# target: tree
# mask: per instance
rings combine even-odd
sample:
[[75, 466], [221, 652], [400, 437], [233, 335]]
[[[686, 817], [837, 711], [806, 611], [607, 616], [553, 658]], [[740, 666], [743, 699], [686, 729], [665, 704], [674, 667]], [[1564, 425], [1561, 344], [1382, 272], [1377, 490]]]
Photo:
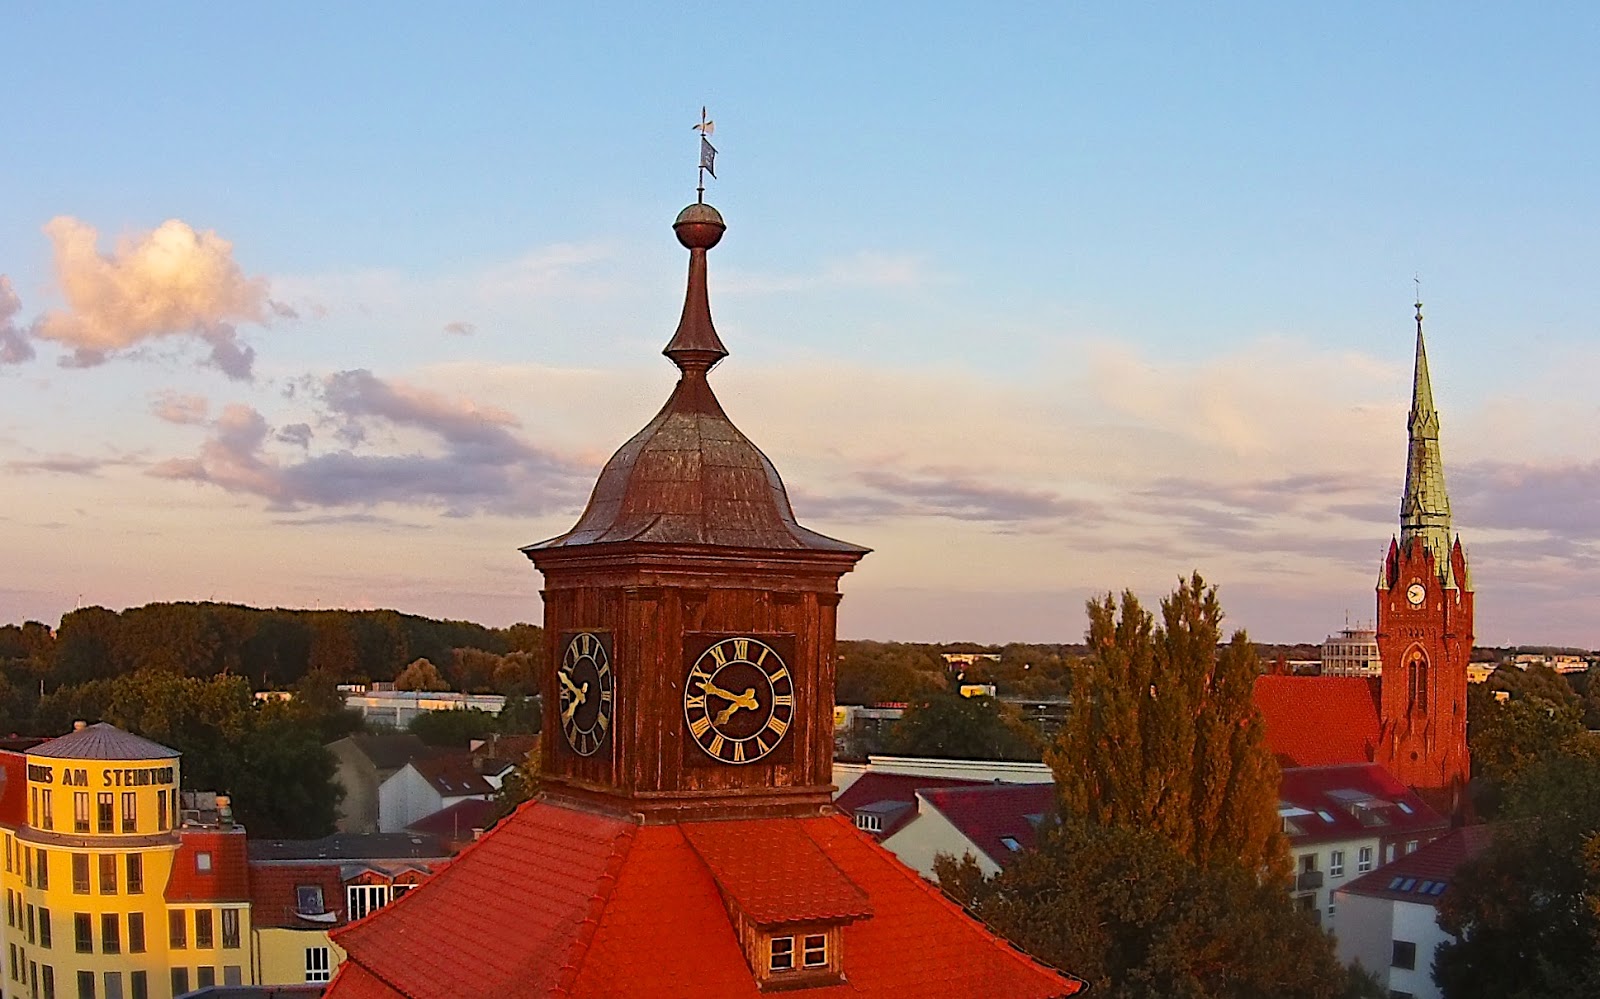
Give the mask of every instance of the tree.
[[943, 758], [1039, 760], [1042, 748], [1036, 737], [1010, 706], [986, 696], [966, 697], [950, 693], [937, 693], [913, 703], [888, 732], [887, 751], [900, 755]]
[[1111, 594], [1088, 602], [1090, 655], [1074, 678], [1074, 711], [1056, 746], [1046, 757], [1055, 773], [1066, 816], [1097, 826], [1158, 831], [1181, 855], [1203, 866], [1220, 860], [1276, 879], [1287, 874], [1287, 851], [1276, 810], [1280, 771], [1265, 742], [1264, 725], [1252, 701], [1258, 655], [1242, 630], [1219, 650], [1223, 615], [1215, 586], [1207, 586], [1197, 571], [1161, 602], [1160, 626], [1131, 592], [1124, 592], [1119, 606]]
[[838, 642], [838, 661], [835, 699], [837, 703], [866, 705], [890, 702], [908, 702], [946, 687], [944, 662], [931, 646], [863, 641]]
[[423, 712], [411, 721], [407, 728], [429, 745], [464, 749], [473, 740], [486, 738], [498, 730], [495, 716], [476, 708]]
[[395, 689], [403, 691], [445, 691], [450, 689], [450, 685], [443, 677], [436, 666], [426, 658], [419, 658], [407, 666], [394, 680]]
[[1447, 999], [1577, 999], [1600, 994], [1600, 867], [1600, 740], [1586, 732], [1565, 741], [1559, 750], [1514, 770], [1507, 785], [1503, 813], [1492, 842], [1482, 854], [1459, 869], [1439, 907], [1439, 925], [1456, 938], [1439, 947], [1432, 973]]
[[935, 862], [941, 887], [1025, 951], [1090, 980], [1095, 993], [1127, 999], [1335, 999], [1351, 985], [1333, 955], [1331, 940], [1306, 913], [1297, 909], [1280, 886], [1236, 865], [1200, 866], [1182, 854], [1162, 832], [1073, 821], [1042, 833], [1038, 849], [1019, 855], [993, 879], [985, 879], [970, 856], [958, 862], [946, 856]]
[[1584, 732], [1580, 702], [1544, 684], [1516, 685], [1518, 690], [1502, 700], [1495, 696], [1496, 690], [1507, 690], [1507, 681], [1491, 684], [1507, 668], [1498, 669], [1489, 683], [1471, 685], [1468, 692], [1468, 740], [1472, 763], [1473, 800], [1481, 814], [1491, 818], [1498, 814], [1508, 784], [1520, 770], [1535, 762], [1555, 756], [1568, 741]]

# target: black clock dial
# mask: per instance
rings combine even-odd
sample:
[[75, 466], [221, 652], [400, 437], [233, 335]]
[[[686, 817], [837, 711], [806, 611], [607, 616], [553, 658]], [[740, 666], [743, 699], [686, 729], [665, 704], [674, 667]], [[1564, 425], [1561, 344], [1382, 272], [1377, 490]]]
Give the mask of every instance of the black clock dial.
[[684, 715], [690, 737], [703, 752], [719, 761], [735, 765], [755, 762], [767, 756], [783, 742], [795, 718], [795, 689], [786, 661], [769, 643], [753, 637], [731, 637], [712, 643], [693, 663], [684, 686]]
[[605, 741], [611, 727], [614, 692], [613, 679], [607, 645], [600, 634], [581, 632], [572, 636], [565, 648], [560, 666], [556, 672], [558, 714], [562, 733], [571, 749], [582, 756], [594, 755]]

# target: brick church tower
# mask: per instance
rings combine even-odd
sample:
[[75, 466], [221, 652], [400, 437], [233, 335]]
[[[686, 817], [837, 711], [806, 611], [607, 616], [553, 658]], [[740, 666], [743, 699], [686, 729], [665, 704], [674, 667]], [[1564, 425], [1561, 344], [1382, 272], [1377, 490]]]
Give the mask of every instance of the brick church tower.
[[1377, 639], [1383, 664], [1381, 684], [1381, 735], [1375, 758], [1404, 783], [1416, 788], [1444, 813], [1460, 815], [1470, 766], [1466, 736], [1467, 670], [1473, 645], [1474, 598], [1467, 559], [1458, 535], [1452, 539], [1450, 510], [1439, 443], [1439, 418], [1433, 402], [1423, 336], [1422, 305], [1418, 302], [1413, 396], [1408, 428], [1409, 448], [1398, 539], [1392, 539], [1379, 576], [1376, 592]]

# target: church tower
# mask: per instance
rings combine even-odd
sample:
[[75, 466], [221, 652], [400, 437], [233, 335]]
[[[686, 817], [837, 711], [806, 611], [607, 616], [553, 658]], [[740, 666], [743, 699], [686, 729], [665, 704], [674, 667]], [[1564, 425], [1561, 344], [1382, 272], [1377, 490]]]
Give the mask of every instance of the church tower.
[[1416, 339], [1413, 396], [1408, 425], [1409, 448], [1398, 539], [1392, 539], [1381, 570], [1376, 591], [1377, 640], [1383, 665], [1381, 683], [1381, 736], [1376, 758], [1400, 780], [1424, 793], [1436, 807], [1449, 814], [1460, 814], [1470, 770], [1466, 733], [1467, 669], [1473, 645], [1474, 598], [1467, 559], [1458, 536], [1451, 537], [1451, 515], [1439, 442], [1439, 416], [1434, 406], [1424, 343], [1422, 304], [1416, 303]]
[[660, 412], [606, 463], [583, 515], [569, 533], [522, 549], [544, 575], [545, 627], [554, 677], [544, 700], [543, 772], [548, 796], [645, 815], [649, 819], [818, 814], [831, 800], [836, 610], [839, 578], [870, 550], [812, 532], [798, 524], [774, 464], [724, 415], [707, 375], [728, 354], [712, 323], [707, 284], [707, 254], [722, 238], [726, 226], [715, 207], [698, 202], [684, 209], [673, 224], [678, 240], [690, 253], [687, 291], [679, 326], [663, 352], [681, 372], [679, 382]]

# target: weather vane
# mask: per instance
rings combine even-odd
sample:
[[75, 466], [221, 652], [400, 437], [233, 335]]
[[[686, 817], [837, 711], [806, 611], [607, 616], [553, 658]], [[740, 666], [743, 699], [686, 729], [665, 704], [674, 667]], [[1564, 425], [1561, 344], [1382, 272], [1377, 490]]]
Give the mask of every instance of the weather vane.
[[1423, 316], [1422, 311], [1423, 307], [1420, 294], [1420, 274], [1414, 276], [1414, 283], [1416, 290], [1415, 306], [1416, 312], [1416, 320], [1420, 331]]
[[709, 142], [709, 137], [714, 133], [715, 123], [707, 117], [706, 107], [702, 106], [702, 121], [692, 128], [700, 133], [700, 157], [698, 167], [697, 203], [703, 203], [704, 187], [704, 176], [708, 173], [715, 179], [714, 161], [718, 150]]

